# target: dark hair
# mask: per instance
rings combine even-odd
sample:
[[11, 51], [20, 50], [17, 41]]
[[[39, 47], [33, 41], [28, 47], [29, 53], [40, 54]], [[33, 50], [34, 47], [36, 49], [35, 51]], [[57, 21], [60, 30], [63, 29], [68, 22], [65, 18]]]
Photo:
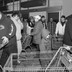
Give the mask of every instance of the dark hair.
[[[27, 20], [28, 24], [30, 27], [34, 27], [34, 23], [31, 22], [31, 19], [35, 20], [34, 19], [33, 15], [32, 17], [31, 15]], [[31, 23], [31, 24], [30, 25], [30, 23]]]
[[14, 12], [12, 15], [12, 17], [18, 15], [20, 18], [20, 16], [18, 12]]
[[61, 18], [66, 18], [65, 15], [62, 15]]
[[45, 16], [41, 16], [41, 18], [45, 18]]
[[10, 18], [9, 14], [7, 17]]
[[33, 16], [30, 16], [29, 18], [30, 22], [32, 18], [33, 19], [35, 18]]

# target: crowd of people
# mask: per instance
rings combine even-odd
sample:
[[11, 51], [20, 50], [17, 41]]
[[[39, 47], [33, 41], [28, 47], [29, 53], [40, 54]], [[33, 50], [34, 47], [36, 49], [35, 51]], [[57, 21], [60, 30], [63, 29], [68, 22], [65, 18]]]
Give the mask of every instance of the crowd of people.
[[[72, 31], [71, 25], [72, 27], [71, 22], [71, 20], [66, 21], [68, 20], [66, 18], [63, 14], [63, 17], [62, 15], [60, 21], [56, 24], [53, 20], [53, 18], [50, 18], [50, 22], [47, 24], [45, 16], [38, 15], [29, 17], [28, 19], [23, 22], [20, 17], [20, 14], [15, 12], [16, 13], [14, 13], [9, 17], [8, 17], [1, 12], [0, 13], [0, 49], [3, 50], [0, 60], [0, 68], [1, 72], [2, 72], [2, 68], [3, 68], [7, 60], [11, 53], [18, 53], [18, 57], [19, 56], [22, 50], [22, 39], [26, 37], [25, 36], [29, 35], [30, 36], [32, 37], [32, 43], [35, 44], [36, 47], [39, 53], [39, 55], [40, 57], [40, 53], [45, 52], [43, 51], [47, 51], [45, 47], [44, 41], [45, 42], [47, 42], [47, 40], [51, 35], [55, 35], [56, 37], [59, 36], [63, 37], [63, 45], [70, 46], [71, 48], [72, 44], [72, 34], [71, 29]], [[22, 32], [23, 29], [23, 34]]]
[[[10, 55], [10, 54], [14, 53], [18, 53], [19, 56], [22, 50], [22, 41], [21, 43], [22, 36], [28, 35], [33, 36], [33, 42], [36, 46], [38, 51], [41, 51], [41, 45], [42, 33], [41, 33], [43, 28], [45, 28], [44, 23], [45, 23], [44, 16], [41, 16], [43, 17], [36, 15], [38, 16], [32, 17], [32, 16], [28, 18], [30, 19], [26, 20], [26, 22], [21, 21], [20, 15], [18, 13], [14, 12], [10, 17], [5, 15], [1, 12], [0, 13], [0, 49], [3, 50], [2, 53], [0, 60], [0, 68], [1, 72], [2, 72], [2, 68], [3, 68], [7, 60]], [[21, 33], [22, 31], [23, 29], [23, 34]], [[19, 59], [18, 62], [20, 62]]]

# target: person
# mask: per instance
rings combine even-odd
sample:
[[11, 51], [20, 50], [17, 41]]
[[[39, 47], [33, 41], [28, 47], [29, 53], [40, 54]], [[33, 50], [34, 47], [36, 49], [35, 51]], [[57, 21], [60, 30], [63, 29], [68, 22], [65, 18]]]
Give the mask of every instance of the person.
[[55, 33], [56, 26], [56, 22], [53, 21], [53, 18], [50, 18], [50, 22], [48, 23], [47, 28], [51, 34], [52, 35], [56, 34]]
[[33, 43], [35, 43], [37, 47], [37, 50], [40, 51], [40, 47], [41, 39], [41, 35], [43, 27], [41, 20], [40, 22], [41, 17], [39, 15], [35, 16], [35, 25], [32, 33], [30, 34], [33, 35]]
[[[39, 59], [40, 57], [40, 46], [42, 38], [42, 33], [43, 25], [41, 21], [41, 17], [39, 15], [35, 15], [37, 16], [34, 16], [35, 20], [35, 25], [32, 32], [31, 33], [32, 37], [33, 35], [33, 44], [36, 46], [38, 54], [39, 55], [37, 55]], [[41, 65], [42, 65], [40, 58], [39, 60]]]
[[27, 36], [27, 23], [28, 25], [27, 19], [24, 19], [23, 24], [24, 26], [22, 32], [22, 46], [24, 43], [25, 39]]
[[17, 48], [16, 37], [15, 33], [16, 35], [16, 28], [13, 22], [10, 18], [7, 18], [1, 11], [0, 14], [0, 44], [3, 44], [3, 47], [1, 49], [3, 50], [0, 60], [0, 72], [2, 72], [2, 68], [3, 68], [7, 60], [11, 53], [17, 53]]
[[41, 20], [43, 25], [45, 28], [46, 30], [47, 28], [45, 16], [41, 16]]
[[24, 37], [27, 33], [27, 22], [28, 24], [27, 19], [24, 19], [24, 23], [23, 21], [24, 25], [23, 31], [23, 35]]
[[65, 31], [63, 39], [63, 44], [67, 45], [68, 46], [72, 46], [72, 19], [69, 19], [66, 24]]
[[[16, 38], [17, 42], [18, 54], [18, 59], [19, 57], [19, 56], [22, 50], [22, 46], [21, 39], [22, 38], [21, 31], [23, 28], [23, 23], [20, 21], [19, 14], [15, 12], [14, 14], [13, 12], [11, 19], [14, 23], [16, 27]], [[19, 60], [18, 61], [19, 63]]]
[[28, 22], [27, 25], [27, 34], [30, 35], [32, 30], [33, 30], [34, 25], [35, 21], [34, 23], [34, 17], [32, 16], [31, 15], [27, 21]]
[[33, 30], [35, 23], [34, 17], [32, 16], [30, 16], [28, 20], [28, 24], [27, 33], [28, 31], [31, 39], [31, 43], [30, 41], [31, 44], [33, 40], [33, 35], [32, 37], [31, 33]]
[[32, 16], [30, 16], [28, 20], [29, 26], [33, 28], [35, 23], [34, 17]]
[[62, 37], [64, 35], [66, 23], [66, 19], [65, 21], [66, 17], [63, 15], [62, 14], [60, 22], [59, 21], [56, 26], [56, 30], [55, 33], [57, 37], [58, 35]]
[[64, 54], [63, 55], [61, 59], [61, 62], [65, 65], [68, 70], [71, 70], [72, 68], [72, 63], [71, 65], [72, 61], [72, 55], [71, 57], [72, 53], [72, 18], [71, 18], [67, 20], [66, 18], [66, 23], [65, 32], [63, 38], [63, 47], [66, 49]]
[[47, 29], [45, 16], [41, 16], [41, 20], [43, 25], [42, 34], [42, 38], [40, 46], [40, 52], [42, 53], [43, 52], [47, 52], [46, 46], [48, 41], [49, 36], [48, 38], [48, 36], [50, 33]]
[[[26, 51], [27, 47], [31, 45], [32, 44], [33, 36], [31, 35], [32, 29], [33, 31], [35, 20], [34, 22], [34, 17], [32, 16], [30, 16], [27, 21], [27, 26], [26, 35], [23, 41], [23, 46]], [[31, 48], [30, 47], [30, 49], [31, 49]]]

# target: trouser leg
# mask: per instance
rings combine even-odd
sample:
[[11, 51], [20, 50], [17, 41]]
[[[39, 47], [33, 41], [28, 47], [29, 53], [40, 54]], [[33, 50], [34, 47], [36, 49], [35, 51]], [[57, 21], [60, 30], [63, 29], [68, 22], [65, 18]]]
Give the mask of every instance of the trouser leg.
[[20, 63], [19, 58], [20, 53], [21, 55], [22, 47], [21, 40], [18, 40], [17, 43], [18, 55], [18, 63]]
[[7, 50], [8, 49], [4, 49], [1, 56], [0, 63], [0, 64], [3, 68], [9, 56], [9, 54]]
[[46, 43], [48, 42], [44, 39], [42, 39], [40, 46], [40, 52], [43, 53], [41, 52], [46, 52], [47, 51], [45, 46], [46, 46], [45, 42]]
[[17, 43], [18, 55], [21, 53], [22, 49], [22, 47], [21, 40], [17, 41]]
[[37, 44], [37, 48], [38, 52], [37, 50], [37, 56], [39, 59], [40, 64], [42, 67], [42, 63], [40, 57], [41, 59], [40, 54], [40, 46], [41, 45]]
[[47, 62], [48, 59], [47, 60], [48, 55], [48, 52], [46, 47], [47, 43], [48, 42], [44, 39], [41, 40], [40, 49], [40, 55], [41, 65], [42, 67], [46, 67], [48, 63], [48, 60]]

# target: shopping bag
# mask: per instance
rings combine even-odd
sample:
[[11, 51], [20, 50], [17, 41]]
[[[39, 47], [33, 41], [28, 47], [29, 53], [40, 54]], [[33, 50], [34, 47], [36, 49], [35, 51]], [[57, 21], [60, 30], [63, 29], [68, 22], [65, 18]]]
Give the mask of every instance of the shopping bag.
[[50, 33], [47, 29], [43, 28], [42, 31], [42, 38], [46, 39], [47, 37]]

